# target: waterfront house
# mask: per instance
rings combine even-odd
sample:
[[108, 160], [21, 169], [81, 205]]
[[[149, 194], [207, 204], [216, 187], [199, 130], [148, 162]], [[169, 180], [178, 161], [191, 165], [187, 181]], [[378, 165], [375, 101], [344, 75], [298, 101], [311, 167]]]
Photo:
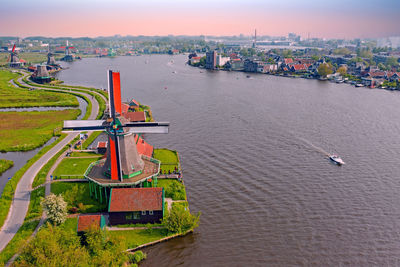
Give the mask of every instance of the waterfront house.
[[129, 103], [129, 108], [132, 110], [136, 108], [139, 108], [140, 105], [139, 104], [135, 99], [131, 99], [131, 101]]
[[136, 111], [134, 112], [129, 112], [123, 113], [123, 116], [131, 122], [145, 122], [146, 120], [146, 115], [144, 111]]
[[109, 215], [109, 223], [112, 225], [124, 224], [147, 223], [159, 223], [163, 217], [164, 211], [164, 188], [112, 188], [110, 194], [110, 200], [108, 209]]
[[200, 61], [201, 57], [197, 56], [192, 56], [194, 57], [191, 57], [189, 61], [190, 65], [194, 65], [195, 64], [200, 63]]
[[135, 141], [137, 150], [140, 155], [144, 155], [148, 157], [152, 157], [154, 149], [152, 145], [149, 144], [143, 139], [139, 136], [137, 135], [135, 135]]
[[77, 229], [78, 235], [81, 235], [92, 227], [96, 229], [104, 229], [105, 227], [105, 219], [103, 215], [79, 215], [78, 218]]

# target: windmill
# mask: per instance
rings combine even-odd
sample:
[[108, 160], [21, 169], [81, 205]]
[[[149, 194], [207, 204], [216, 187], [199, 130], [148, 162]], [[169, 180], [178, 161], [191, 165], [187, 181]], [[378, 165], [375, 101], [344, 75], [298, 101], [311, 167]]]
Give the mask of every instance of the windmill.
[[55, 54], [51, 53], [50, 49], [50, 45], [48, 48], [47, 59], [47, 65], [52, 66], [53, 66], [57, 65], [55, 60], [54, 55]]
[[64, 121], [64, 125], [63, 129], [67, 131], [105, 131], [108, 136], [108, 141], [107, 156], [106, 160], [90, 167], [86, 172], [85, 177], [97, 184], [101, 186], [118, 186], [123, 183], [126, 187], [127, 184], [135, 185], [148, 179], [148, 178], [158, 174], [160, 163], [153, 159], [144, 157], [139, 154], [137, 150], [134, 134], [151, 133], [168, 133], [169, 127], [169, 122], [130, 122], [122, 116], [121, 88], [120, 83], [120, 73], [108, 70], [108, 79], [109, 87], [108, 91], [109, 97], [109, 117], [105, 120], [76, 120]]
[[11, 67], [19, 67], [23, 64], [19, 58], [18, 59], [18, 55], [15, 49], [16, 49], [16, 45], [14, 44], [8, 60], [10, 68]]

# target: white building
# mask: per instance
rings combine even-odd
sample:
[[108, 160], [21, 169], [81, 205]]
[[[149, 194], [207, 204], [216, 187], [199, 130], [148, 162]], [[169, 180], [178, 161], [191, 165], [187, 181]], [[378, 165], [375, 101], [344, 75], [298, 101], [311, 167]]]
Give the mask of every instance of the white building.
[[217, 66], [221, 66], [221, 67], [225, 65], [226, 63], [230, 61], [230, 57], [223, 57], [220, 55], [217, 56], [216, 64]]

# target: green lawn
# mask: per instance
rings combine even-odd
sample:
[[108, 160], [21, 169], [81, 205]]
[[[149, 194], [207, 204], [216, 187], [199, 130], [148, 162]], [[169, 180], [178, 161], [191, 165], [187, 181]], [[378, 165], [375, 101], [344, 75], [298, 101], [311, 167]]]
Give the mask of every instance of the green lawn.
[[7, 151], [22, 151], [31, 150], [40, 146], [47, 142], [54, 134], [54, 129], [57, 128], [56, 134], [58, 134], [62, 126], [62, 122], [65, 120], [71, 120], [76, 118], [80, 114], [80, 110], [74, 109], [68, 109], [70, 110], [31, 112], [2, 112], [0, 119], [0, 151], [4, 152]]
[[160, 172], [163, 173], [168, 173], [168, 172], [172, 173], [175, 169], [175, 167], [178, 171], [179, 164], [178, 166], [179, 160], [179, 158], [176, 151], [171, 150], [167, 149], [154, 149], [153, 156], [153, 158], [157, 159], [161, 161]]
[[103, 155], [100, 155], [94, 152], [72, 152], [70, 156], [71, 157], [98, 157]]
[[168, 233], [167, 229], [153, 229], [150, 231], [146, 229], [147, 230], [129, 230], [123, 231], [125, 230], [117, 231], [108, 231], [108, 234], [112, 236], [117, 236], [124, 237], [126, 241], [126, 249], [133, 248], [143, 244], [158, 240], [162, 238], [166, 237], [173, 234], [168, 234]]
[[18, 88], [13, 86], [8, 82], [12, 79], [16, 78], [19, 74], [4, 70], [0, 70], [0, 108], [11, 107], [23, 107], [46, 106], [78, 106], [79, 104], [77, 100], [74, 96], [67, 94], [38, 90], [29, 91], [28, 89]]
[[170, 198], [174, 200], [186, 200], [186, 195], [185, 186], [180, 182], [175, 179], [158, 179], [157, 183], [157, 187], [163, 187], [165, 191], [165, 197]]
[[74, 218], [67, 218], [65, 222], [64, 223], [60, 225], [60, 227], [67, 231], [77, 232], [77, 226], [78, 218], [76, 217]]
[[5, 159], [0, 159], [0, 175], [7, 170], [12, 167], [14, 163], [13, 162], [13, 161]]
[[[85, 212], [88, 213], [106, 211], [106, 204], [100, 204], [97, 200], [90, 198], [89, 183], [83, 182], [76, 183], [68, 182], [56, 182], [51, 184], [51, 192], [57, 195], [61, 194], [68, 203], [68, 208], [75, 207], [77, 203], [83, 203], [85, 206]], [[78, 189], [74, 189], [75, 186]]]
[[96, 161], [100, 159], [101, 157], [100, 155], [99, 157], [93, 158], [80, 158], [68, 157], [64, 158], [55, 170], [53, 174], [52, 174], [54, 178], [56, 176], [65, 179], [69, 177], [62, 177], [67, 175], [76, 176], [83, 176], [88, 167], [91, 163]]

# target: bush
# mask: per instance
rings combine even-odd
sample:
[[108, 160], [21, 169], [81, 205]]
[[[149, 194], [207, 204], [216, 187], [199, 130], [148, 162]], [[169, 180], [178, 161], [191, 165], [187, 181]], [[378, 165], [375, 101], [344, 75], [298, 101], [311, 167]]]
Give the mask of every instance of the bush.
[[191, 229], [198, 227], [199, 223], [200, 215], [200, 211], [197, 215], [192, 215], [186, 207], [179, 205], [174, 205], [169, 212], [167, 211], [162, 221], [165, 226], [170, 232], [177, 233], [183, 233]]
[[46, 213], [47, 217], [51, 223], [58, 225], [62, 223], [66, 220], [67, 214], [67, 203], [66, 203], [61, 195], [50, 194], [50, 195], [45, 198], [41, 201], [41, 204], [43, 209]]
[[147, 255], [141, 251], [140, 250], [133, 253], [134, 254], [129, 254], [129, 259], [131, 263], [136, 264], [145, 259], [146, 259]]

